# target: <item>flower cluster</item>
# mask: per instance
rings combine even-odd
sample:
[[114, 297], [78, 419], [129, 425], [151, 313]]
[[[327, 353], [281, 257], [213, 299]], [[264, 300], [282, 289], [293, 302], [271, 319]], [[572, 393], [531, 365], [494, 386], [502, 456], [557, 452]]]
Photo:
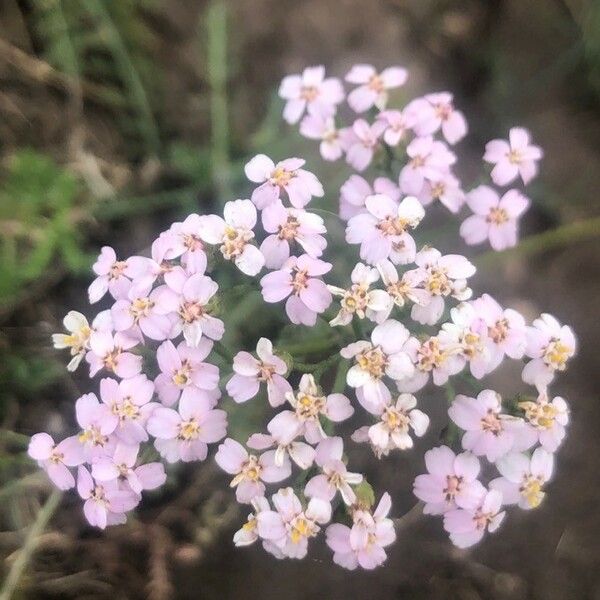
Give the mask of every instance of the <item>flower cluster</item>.
[[[111, 305], [90, 322], [80, 313], [70, 312], [63, 322], [69, 334], [55, 334], [55, 347], [70, 349], [72, 370], [85, 358], [92, 378], [100, 372], [99, 395], [85, 394], [74, 404], [79, 433], [56, 443], [46, 432], [33, 435], [28, 451], [60, 489], [78, 488], [88, 522], [99, 527], [124, 522], [126, 513], [139, 503], [143, 491], [157, 488], [167, 480], [163, 463], [203, 461], [216, 443], [215, 461], [228, 476], [237, 502], [250, 508], [247, 520], [233, 538], [238, 547], [260, 542], [275, 558], [303, 558], [307, 553], [309, 540], [323, 531], [335, 563], [347, 569], [377, 567], [386, 560], [386, 548], [396, 539], [389, 492], [376, 503], [366, 475], [350, 469], [347, 450], [354, 442], [382, 458], [395, 451], [410, 451], [431, 426], [415, 395], [428, 384], [445, 388], [451, 397], [440, 445], [424, 453], [427, 472], [415, 478], [414, 492], [427, 514], [440, 515], [454, 545], [468, 547], [499, 527], [508, 504], [527, 509], [540, 505], [568, 419], [568, 404], [548, 391], [557, 371], [563, 371], [577, 349], [573, 331], [546, 313], [529, 325], [519, 312], [502, 306], [487, 293], [475, 298], [470, 285], [477, 268], [464, 256], [422, 245], [423, 222], [438, 202], [455, 215], [466, 205], [474, 212], [459, 229], [467, 244], [488, 240], [495, 251], [517, 243], [517, 221], [530, 202], [514, 188], [502, 195], [485, 185], [466, 193], [453, 168], [458, 159], [452, 147], [467, 134], [467, 123], [448, 92], [428, 94], [398, 108], [388, 108], [390, 97], [409, 77], [405, 69], [393, 66], [380, 72], [370, 65], [355, 65], [344, 79], [355, 87], [347, 95], [340, 79], [326, 78], [323, 66], [284, 78], [278, 93], [285, 101], [284, 118], [308, 138], [319, 140], [323, 160], [344, 159], [357, 172], [382, 163], [388, 173], [371, 181], [353, 173], [340, 189], [339, 218], [345, 229], [346, 255], [356, 252], [358, 257], [350, 273], [334, 283], [331, 263], [323, 259], [329, 241], [324, 219], [308, 204], [325, 195], [322, 184], [299, 157], [275, 161], [261, 153], [246, 163], [245, 174], [253, 186], [248, 198], [228, 201], [221, 214], [193, 215], [165, 230], [152, 244], [151, 257], [135, 256], [119, 261], [113, 249], [105, 246], [93, 268], [97, 276], [88, 289], [91, 304], [109, 295]], [[221, 261], [230, 261], [245, 277], [256, 278], [265, 304], [285, 303], [285, 315], [294, 326], [334, 328], [339, 345], [332, 355], [306, 365], [264, 336], [257, 341], [256, 350], [232, 352], [221, 344], [228, 314], [220, 312], [218, 274]], [[483, 159], [494, 165], [490, 177], [498, 187], [520, 178], [525, 185], [536, 175], [541, 152], [523, 129], [513, 128], [507, 141], [491, 140]], [[237, 405], [251, 401], [279, 411], [265, 420], [264, 429], [241, 441], [228, 434], [227, 413], [218, 406], [223, 390]], [[478, 383], [506, 360], [523, 361], [522, 380], [536, 392], [505, 399]], [[346, 439], [334, 428], [358, 412], [365, 423]], [[337, 110], [344, 100], [359, 117], [347, 127], [339, 127]], [[475, 395], [456, 394], [447, 382], [452, 376], [478, 390]]]

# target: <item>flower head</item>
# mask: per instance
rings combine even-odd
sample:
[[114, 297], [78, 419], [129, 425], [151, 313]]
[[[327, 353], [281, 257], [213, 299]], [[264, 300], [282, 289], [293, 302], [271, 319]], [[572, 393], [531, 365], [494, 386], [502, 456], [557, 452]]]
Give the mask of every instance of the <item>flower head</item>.
[[518, 126], [509, 130], [509, 140], [496, 139], [487, 143], [483, 160], [494, 165], [491, 174], [492, 179], [496, 185], [502, 186], [512, 183], [519, 175], [526, 186], [537, 175], [538, 169], [537, 163], [543, 156], [542, 150], [537, 146], [531, 144], [529, 131]]
[[291, 385], [285, 378], [288, 368], [284, 360], [274, 354], [271, 341], [266, 338], [260, 338], [257, 344], [256, 351], [258, 358], [254, 358], [250, 353], [243, 351], [237, 353], [234, 358], [233, 365], [234, 374], [227, 384], [227, 392], [237, 403], [247, 401], [258, 393], [261, 383], [266, 383], [268, 401], [274, 407], [284, 404], [286, 394], [292, 391]]
[[460, 233], [466, 243], [472, 245], [480, 243], [487, 239], [494, 250], [499, 251], [517, 245], [518, 220], [529, 206], [529, 200], [517, 190], [509, 190], [501, 197], [492, 189], [483, 185], [468, 193], [466, 199], [467, 204], [474, 214], [466, 219], [461, 225]]
[[309, 203], [312, 197], [322, 197], [324, 193], [322, 185], [314, 174], [301, 168], [305, 163], [304, 159], [292, 158], [281, 161], [276, 164], [264, 154], [258, 154], [245, 165], [245, 173], [250, 181], [261, 184], [252, 193], [252, 201], [260, 210], [279, 199], [283, 191], [287, 193], [290, 203], [297, 208], [302, 208]]
[[301, 75], [287, 75], [282, 81], [279, 88], [279, 96], [287, 101], [282, 115], [286, 121], [291, 124], [296, 123], [307, 109], [309, 115], [320, 116], [330, 116], [335, 113], [337, 105], [343, 101], [345, 94], [340, 80], [336, 78], [325, 78], [325, 68], [322, 66], [306, 67]]
[[399, 67], [389, 67], [378, 73], [373, 66], [365, 64], [356, 64], [352, 68], [345, 77], [346, 81], [359, 85], [348, 96], [348, 103], [353, 110], [358, 113], [364, 112], [373, 106], [375, 106], [382, 111], [385, 107], [388, 99], [388, 90], [402, 86], [406, 82], [408, 75], [406, 69]]

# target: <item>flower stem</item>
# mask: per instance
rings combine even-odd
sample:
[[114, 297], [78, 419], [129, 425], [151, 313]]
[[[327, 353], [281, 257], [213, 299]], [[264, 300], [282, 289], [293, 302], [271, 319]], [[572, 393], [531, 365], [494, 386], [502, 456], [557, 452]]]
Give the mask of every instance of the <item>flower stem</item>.
[[229, 150], [229, 133], [227, 83], [227, 10], [226, 3], [221, 0], [213, 0], [209, 6], [206, 18], [206, 23], [208, 38], [208, 76], [210, 88], [211, 146], [212, 176], [219, 198], [222, 202], [233, 197], [231, 189], [231, 180]]
[[13, 562], [0, 592], [0, 600], [10, 600], [17, 589], [17, 586], [24, 572], [36, 549], [40, 537], [58, 506], [62, 495], [58, 490], [54, 490], [50, 495], [38, 513], [34, 522], [31, 526], [27, 534], [24, 544], [15, 561]]
[[213, 347], [214, 351], [218, 354], [227, 362], [231, 364], [234, 358], [233, 354], [219, 341], [215, 341]]
[[600, 236], [600, 216], [583, 221], [578, 221], [560, 226], [551, 230], [525, 238], [515, 247], [500, 252], [490, 251], [484, 253], [475, 259], [475, 263], [479, 267], [493, 263], [508, 256], [529, 256], [555, 248], [571, 245], [572, 243]]

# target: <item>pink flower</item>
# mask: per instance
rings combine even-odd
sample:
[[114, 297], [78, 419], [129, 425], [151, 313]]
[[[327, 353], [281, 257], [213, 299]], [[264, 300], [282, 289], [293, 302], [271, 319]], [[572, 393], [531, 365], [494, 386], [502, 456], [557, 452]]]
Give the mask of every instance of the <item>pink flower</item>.
[[183, 223], [174, 223], [166, 234], [160, 234], [167, 237], [169, 249], [165, 253], [164, 258], [169, 259], [174, 259], [180, 257], [181, 263], [188, 273], [192, 274], [197, 273], [202, 274], [206, 271], [207, 261], [203, 240], [200, 237], [199, 232], [201, 217], [196, 214], [191, 214], [185, 219]]
[[88, 289], [89, 300], [91, 304], [99, 301], [108, 291], [115, 300], [126, 297], [131, 283], [130, 279], [126, 276], [127, 266], [126, 261], [118, 261], [114, 249], [108, 246], [103, 246], [97, 260], [92, 267], [97, 276]]
[[378, 315], [383, 314], [389, 315], [393, 303], [388, 293], [383, 290], [370, 290], [370, 285], [379, 279], [379, 272], [374, 268], [358, 263], [354, 268], [351, 274], [352, 285], [348, 290], [334, 286], [328, 285], [329, 291], [335, 296], [341, 296], [341, 307], [335, 318], [328, 323], [333, 326], [350, 324], [355, 313], [361, 319], [367, 318], [379, 322]]
[[345, 94], [340, 80], [336, 78], [325, 78], [325, 68], [322, 66], [306, 67], [301, 75], [291, 75], [284, 77], [279, 88], [279, 96], [287, 101], [284, 109], [283, 116], [288, 123], [293, 124], [297, 122], [307, 109], [309, 115], [330, 116], [335, 113], [337, 105], [343, 101]]
[[154, 385], [145, 375], [141, 374], [119, 382], [110, 378], [105, 378], [100, 381], [100, 392], [101, 400], [118, 419], [118, 424], [115, 430], [115, 435], [126, 444], [134, 445], [148, 440], [148, 436], [145, 430], [145, 423], [154, 409], [158, 404], [150, 401], [154, 393]]
[[347, 220], [359, 213], [367, 212], [365, 205], [366, 198], [375, 194], [381, 194], [387, 196], [396, 202], [399, 202], [401, 196], [399, 188], [394, 182], [387, 178], [383, 177], [379, 177], [375, 179], [372, 188], [365, 179], [358, 175], [353, 175], [341, 186], [340, 193], [340, 206], [339, 210], [340, 216], [343, 220]]
[[300, 134], [307, 138], [311, 139], [320, 140], [319, 150], [322, 158], [328, 161], [336, 161], [341, 157], [344, 151], [344, 146], [338, 130], [336, 128], [334, 119], [330, 116], [312, 115], [308, 115], [300, 122]]
[[416, 195], [421, 194], [426, 181], [435, 182], [442, 175], [448, 173], [450, 166], [456, 162], [456, 157], [443, 142], [434, 140], [431, 136], [415, 138], [407, 147], [406, 151], [410, 160], [406, 166], [401, 170], [399, 181], [400, 188], [404, 194]]
[[163, 340], [170, 337], [173, 326], [173, 322], [167, 315], [159, 313], [156, 308], [157, 300], [161, 293], [161, 287], [152, 290], [152, 284], [148, 281], [141, 280], [140, 283], [136, 282], [130, 288], [126, 299], [117, 300], [111, 309], [111, 315], [116, 332], [128, 331], [133, 328], [134, 332], [138, 330], [152, 340]]
[[89, 348], [89, 340], [92, 330], [85, 316], [77, 311], [69, 311], [63, 320], [63, 324], [69, 335], [57, 333], [52, 335], [53, 346], [58, 349], [69, 348], [72, 358], [67, 367], [68, 371], [75, 371]]
[[381, 121], [376, 121], [371, 125], [363, 119], [357, 119], [350, 128], [340, 131], [342, 145], [346, 148], [346, 160], [349, 165], [357, 171], [361, 171], [365, 170], [372, 160], [376, 149], [380, 144], [379, 139], [387, 126]]
[[292, 391], [292, 387], [284, 377], [288, 371], [287, 363], [273, 353], [273, 347], [271, 341], [266, 338], [260, 338], [257, 344], [256, 352], [259, 358], [254, 358], [250, 353], [243, 351], [237, 353], [234, 358], [233, 365], [234, 374], [227, 384], [227, 392], [237, 402], [244, 402], [252, 398], [258, 393], [261, 383], [267, 383], [267, 395], [270, 405], [274, 407], [279, 406], [285, 402], [285, 394]]
[[416, 254], [415, 242], [407, 232], [419, 224], [425, 213], [424, 209], [416, 198], [408, 196], [399, 204], [387, 196], [380, 194], [367, 197], [365, 204], [367, 212], [355, 216], [350, 219], [346, 231], [346, 241], [351, 244], [360, 244], [360, 257], [368, 263], [374, 265], [388, 258], [395, 264], [405, 264], [413, 261]]
[[478, 316], [484, 321], [488, 328], [488, 337], [493, 342], [492, 351], [492, 357], [490, 363], [490, 370], [494, 369], [502, 360], [505, 355], [517, 360], [522, 358], [526, 347], [526, 325], [523, 316], [513, 309], [503, 309], [489, 294], [485, 294], [471, 302]]
[[356, 64], [352, 68], [345, 77], [345, 81], [360, 85], [350, 93], [347, 98], [349, 106], [357, 113], [364, 112], [374, 106], [381, 110], [385, 108], [388, 98], [388, 90], [402, 86], [406, 82], [408, 75], [406, 69], [399, 67], [388, 67], [378, 74], [373, 66], [364, 64]]
[[77, 422], [81, 428], [81, 432], [77, 438], [82, 447], [83, 455], [87, 463], [109, 452], [115, 441], [111, 436], [118, 425], [118, 416], [112, 413], [107, 405], [99, 402], [95, 394], [89, 393], [80, 397], [75, 404]]
[[465, 432], [462, 438], [462, 448], [470, 451], [477, 456], [485, 456], [489, 462], [494, 462], [512, 450], [514, 442], [523, 426], [523, 420], [501, 413], [502, 407], [500, 395], [490, 389], [480, 392], [477, 399], [458, 394], [448, 410], [449, 417]]
[[302, 209], [286, 208], [277, 200], [266, 207], [262, 213], [262, 221], [265, 231], [270, 234], [262, 243], [260, 249], [265, 259], [265, 266], [270, 269], [280, 269], [290, 255], [290, 246], [291, 242], [297, 242], [309, 256], [316, 258], [320, 257], [327, 245], [327, 240], [321, 235], [327, 232], [322, 218], [312, 213], [307, 212]]
[[158, 314], [168, 317], [171, 324], [170, 337], [177, 337], [182, 331], [187, 344], [192, 347], [197, 347], [203, 338], [207, 337], [213, 340], [220, 340], [224, 333], [224, 324], [222, 320], [212, 316], [211, 300], [218, 290], [218, 284], [207, 276], [197, 273], [190, 276], [180, 267], [175, 267], [169, 275], [168, 286], [162, 286], [156, 290], [153, 300], [155, 304], [154, 310]]
[[147, 431], [156, 438], [154, 445], [162, 457], [170, 463], [180, 461], [187, 462], [206, 459], [208, 448], [207, 444], [219, 441], [226, 435], [227, 417], [225, 411], [218, 409], [213, 409], [213, 401], [203, 392], [193, 388], [187, 388], [182, 392], [178, 411], [169, 408], [159, 407], [154, 410], [147, 423]]
[[469, 547], [481, 541], [486, 531], [495, 532], [501, 524], [506, 514], [505, 511], [500, 510], [502, 503], [502, 494], [496, 490], [490, 490], [485, 493], [480, 502], [479, 506], [474, 509], [455, 509], [444, 513], [444, 529], [450, 533], [450, 538], [454, 545], [460, 548]]
[[146, 281], [153, 284], [159, 276], [164, 275], [166, 281], [173, 266], [166, 259], [167, 255], [171, 256], [177, 253], [175, 249], [180, 249], [182, 245], [181, 240], [176, 236], [168, 232], [164, 232], [152, 243], [151, 250], [151, 258], [143, 256], [133, 256], [128, 258], [126, 262], [127, 266], [126, 273], [132, 279], [138, 281]]
[[569, 419], [569, 408], [563, 397], [556, 397], [550, 400], [545, 392], [534, 401], [527, 400], [519, 402], [518, 407], [524, 412], [525, 426], [519, 432], [514, 448], [518, 451], [526, 450], [538, 443], [546, 450], [552, 453], [557, 450], [565, 436], [565, 429]]
[[135, 494], [140, 494], [144, 490], [156, 489], [165, 483], [166, 475], [163, 464], [157, 462], [149, 463], [135, 467], [140, 446], [118, 443], [112, 456], [106, 456], [99, 459], [92, 464], [92, 476], [97, 482], [104, 483], [116, 481], [125, 481]]
[[396, 110], [387, 110], [377, 114], [377, 119], [383, 122], [387, 126], [383, 134], [383, 138], [386, 144], [393, 147], [397, 146], [405, 137], [414, 125], [415, 119], [411, 114], [404, 111]]
[[325, 283], [318, 278], [331, 270], [331, 264], [304, 254], [298, 257], [290, 257], [285, 263], [281, 269], [267, 274], [260, 280], [264, 301], [270, 303], [275, 303], [287, 298], [286, 305], [286, 312], [292, 323], [313, 326], [316, 321], [317, 314], [324, 312], [331, 303], [332, 297]]
[[354, 359], [355, 363], [348, 372], [346, 380], [348, 385], [360, 391], [359, 401], [364, 400], [363, 406], [375, 414], [379, 414], [389, 398], [389, 391], [382, 379], [386, 376], [393, 380], [401, 380], [412, 376], [414, 372], [414, 365], [405, 350], [405, 345], [410, 335], [408, 330], [400, 323], [394, 320], [389, 320], [375, 327], [371, 335], [371, 342], [365, 341], [359, 341], [351, 344], [342, 349], [340, 353], [346, 359]]
[[278, 199], [283, 191], [287, 193], [290, 203], [297, 208], [302, 208], [309, 203], [312, 197], [322, 197], [324, 193], [322, 185], [314, 174], [301, 168], [305, 163], [304, 159], [292, 158], [281, 161], [275, 165], [271, 159], [263, 154], [258, 154], [245, 165], [245, 173], [250, 181], [262, 184], [252, 192], [252, 201], [260, 211]]
[[257, 497], [252, 500], [251, 504], [254, 510], [248, 517], [247, 520], [241, 528], [234, 534], [233, 539], [235, 546], [240, 547], [251, 545], [259, 539], [257, 527], [257, 516], [260, 512], [271, 509], [267, 499], [263, 497]]
[[448, 143], [455, 144], [463, 138], [464, 138], [467, 132], [467, 124], [463, 114], [455, 109], [453, 103], [453, 94], [446, 92], [428, 94], [423, 99], [431, 105], [432, 111], [423, 110], [420, 118], [415, 126], [415, 132], [420, 136], [431, 135], [441, 128], [444, 136]]
[[281, 489], [271, 497], [276, 510], [269, 510], [261, 511], [257, 516], [258, 533], [261, 538], [273, 542], [285, 557], [300, 559], [307, 555], [308, 539], [316, 536], [320, 529], [319, 525], [326, 523], [331, 519], [331, 507], [329, 503], [318, 498], [311, 498], [305, 510], [293, 489], [288, 487]]
[[87, 469], [79, 465], [77, 480], [77, 489], [81, 498], [85, 500], [84, 507], [84, 513], [90, 525], [103, 529], [108, 525], [124, 523], [125, 519], [124, 513], [134, 508], [138, 502], [138, 498], [134, 492], [120, 489], [117, 481], [107, 482], [101, 484], [95, 482]]
[[526, 186], [537, 174], [538, 170], [537, 162], [544, 156], [542, 150], [537, 146], [531, 145], [529, 132], [525, 129], [516, 127], [509, 130], [509, 141], [498, 139], [493, 140], [487, 143], [483, 160], [494, 165], [491, 174], [492, 179], [496, 185], [503, 186], [509, 184], [520, 175], [523, 182]]
[[90, 337], [90, 350], [86, 355], [86, 360], [90, 366], [90, 378], [104, 368], [122, 378], [132, 377], [140, 373], [142, 366], [142, 357], [126, 351], [140, 344], [137, 339], [120, 332], [113, 334], [108, 331], [94, 331]]
[[412, 319], [423, 324], [434, 325], [441, 317], [445, 307], [444, 297], [451, 296], [460, 301], [468, 299], [472, 293], [471, 289], [467, 286], [466, 280], [476, 272], [476, 267], [463, 256], [451, 254], [442, 256], [440, 252], [433, 248], [424, 248], [415, 256], [415, 262], [419, 268], [416, 270], [416, 274], [423, 278], [423, 287], [429, 293], [430, 299], [426, 304], [416, 304], [412, 307], [411, 314]]
[[75, 480], [68, 467], [74, 467], [85, 461], [80, 444], [75, 436], [66, 439], [56, 444], [51, 436], [46, 433], [39, 433], [32, 436], [28, 446], [28, 455], [39, 463], [37, 464], [44, 469], [53, 483], [61, 490], [66, 490], [75, 486]]
[[496, 366], [491, 362], [494, 355], [493, 342], [488, 336], [488, 328], [485, 322], [480, 318], [472, 304], [462, 303], [450, 310], [452, 322], [442, 324], [442, 330], [448, 337], [457, 354], [461, 356], [464, 362], [468, 362], [472, 376], [481, 379]]
[[530, 458], [524, 454], [516, 453], [510, 453], [499, 459], [496, 465], [502, 477], [496, 478], [490, 482], [490, 487], [502, 492], [502, 502], [507, 505], [516, 504], [523, 509], [529, 509], [538, 507], [546, 494], [542, 489], [544, 485], [551, 477], [553, 469], [553, 455], [542, 448], [537, 448]]
[[246, 504], [259, 497], [264, 496], [265, 488], [263, 481], [269, 483], [279, 482], [289, 477], [291, 473], [291, 465], [288, 459], [280, 465], [275, 464], [275, 451], [272, 450], [264, 453], [259, 457], [248, 453], [243, 446], [231, 438], [227, 438], [219, 447], [215, 457], [217, 464], [226, 472], [234, 476], [230, 484], [231, 488], [236, 488], [236, 498], [238, 502]]
[[501, 198], [492, 188], [482, 185], [467, 194], [466, 201], [469, 207], [475, 214], [469, 217], [461, 224], [460, 233], [467, 244], [472, 245], [478, 244], [488, 239], [492, 248], [497, 252], [516, 245], [518, 232], [518, 220], [529, 206], [529, 200], [517, 190], [509, 190]]
[[199, 236], [206, 242], [210, 244], [221, 244], [220, 251], [225, 259], [233, 261], [240, 270], [247, 275], [252, 276], [257, 275], [265, 264], [265, 260], [260, 250], [250, 242], [254, 237], [254, 229], [257, 219], [256, 209], [250, 200], [234, 200], [226, 203], [224, 207], [224, 219], [217, 215], [208, 215], [200, 218]]
[[461, 187], [460, 182], [451, 172], [444, 173], [432, 174], [424, 183], [418, 198], [424, 206], [428, 206], [437, 200], [447, 208], [451, 212], [457, 214], [464, 203], [465, 199], [465, 195]]
[[559, 322], [551, 315], [545, 313], [533, 322], [533, 326], [527, 328], [527, 346], [525, 354], [533, 360], [526, 364], [522, 373], [522, 377], [525, 382], [536, 386], [541, 390], [553, 380], [556, 371], [562, 371], [566, 369], [567, 362], [576, 352], [576, 340], [571, 328], [565, 325], [561, 326]]
[[417, 476], [414, 483], [414, 493], [420, 500], [425, 501], [424, 514], [442, 514], [450, 510], [457, 508], [472, 510], [478, 506], [485, 491], [484, 487], [477, 479], [480, 469], [479, 460], [471, 453], [454, 454], [446, 445], [431, 449], [425, 453], [425, 461], [428, 472], [427, 474]]
[[345, 464], [342, 460], [343, 454], [343, 441], [341, 437], [326, 438], [319, 443], [316, 452], [316, 462], [323, 472], [311, 478], [306, 485], [304, 491], [305, 496], [309, 498], [318, 498], [331, 502], [338, 491], [346, 505], [351, 506], [356, 502], [356, 494], [350, 485], [357, 485], [362, 482], [363, 478], [361, 474], [348, 472]]
[[425, 277], [423, 273], [414, 270], [404, 273], [400, 279], [397, 268], [388, 259], [377, 263], [377, 268], [381, 275], [382, 280], [386, 287], [386, 292], [392, 301], [387, 310], [377, 314], [376, 322], [382, 322], [388, 318], [394, 305], [399, 307], [403, 307], [407, 300], [416, 304], [427, 304], [430, 299], [429, 293], [421, 287], [423, 285]]
[[397, 382], [398, 390], [406, 392], [415, 392], [423, 388], [427, 383], [431, 372], [434, 384], [440, 386], [445, 384], [450, 376], [460, 372], [464, 366], [464, 360], [459, 354], [455, 344], [448, 334], [442, 330], [437, 336], [432, 336], [420, 342], [415, 338], [410, 338], [405, 346], [405, 350], [409, 355], [416, 368], [413, 377]]
[[326, 531], [326, 544], [334, 551], [333, 562], [345, 568], [353, 571], [359, 566], [364, 569], [371, 570], [381, 565], [388, 558], [384, 548], [395, 542], [396, 536], [393, 521], [388, 516], [391, 506], [391, 499], [389, 494], [385, 492], [373, 514], [363, 509], [353, 511], [353, 524], [351, 528], [343, 524], [335, 523], [329, 526]]
[[212, 349], [212, 342], [206, 338], [202, 338], [198, 346], [194, 348], [189, 347], [182, 341], [176, 348], [171, 341], [165, 341], [158, 348], [156, 353], [158, 364], [161, 372], [155, 380], [156, 391], [162, 403], [167, 406], [172, 406], [179, 398], [181, 393], [187, 389], [197, 389], [209, 392], [217, 388], [219, 380], [219, 368], [204, 361]]
[[416, 398], [410, 394], [404, 393], [399, 395], [395, 403], [391, 402], [383, 407], [379, 416], [379, 422], [369, 428], [368, 437], [377, 454], [386, 454], [391, 450], [395, 448], [402, 450], [413, 448], [413, 441], [410, 435], [411, 428], [417, 437], [423, 436], [429, 425], [429, 417], [421, 411], [415, 408], [417, 404]]
[[[275, 464], [281, 466], [287, 461], [287, 457], [301, 468], [299, 469], [306, 470], [311, 467], [315, 457], [315, 451], [313, 447], [304, 442], [293, 439], [290, 442], [289, 432], [289, 428], [285, 427], [285, 423], [277, 423], [277, 416], [268, 424], [268, 429], [274, 435], [269, 435], [257, 433], [251, 435], [247, 442], [247, 446], [257, 450], [261, 450], [276, 447], [275, 454]], [[292, 435], [297, 436], [299, 431], [294, 431]]]
[[327, 437], [322, 428], [320, 417], [324, 417], [333, 422], [340, 422], [350, 417], [354, 411], [348, 398], [342, 394], [336, 393], [326, 396], [321, 394], [313, 376], [305, 373], [300, 380], [298, 393], [286, 392], [286, 398], [295, 411], [284, 411], [275, 416], [268, 425], [268, 429], [275, 439], [288, 442], [300, 435], [304, 435], [307, 442], [314, 444]]

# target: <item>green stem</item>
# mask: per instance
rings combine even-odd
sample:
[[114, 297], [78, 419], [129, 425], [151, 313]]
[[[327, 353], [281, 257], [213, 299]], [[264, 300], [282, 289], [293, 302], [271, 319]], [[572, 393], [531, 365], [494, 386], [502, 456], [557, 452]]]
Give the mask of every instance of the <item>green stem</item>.
[[350, 367], [350, 363], [346, 360], [343, 360], [339, 363], [333, 387], [333, 392], [343, 393], [345, 389], [346, 385], [346, 376], [348, 371]]
[[490, 251], [484, 253], [475, 259], [476, 265], [481, 267], [495, 262], [508, 256], [531, 256], [551, 249], [570, 245], [575, 242], [586, 240], [600, 235], [600, 216], [583, 221], [578, 221], [560, 226], [551, 230], [525, 238], [515, 247], [500, 252]]
[[139, 129], [148, 151], [152, 154], [157, 154], [160, 147], [160, 140], [158, 130], [147, 94], [139, 74], [117, 27], [114, 23], [107, 7], [107, 3], [94, 0], [84, 0], [84, 5], [87, 11], [96, 19], [98, 26], [98, 33], [102, 36], [110, 50], [122, 80], [129, 92], [131, 99], [136, 106], [139, 116]]
[[219, 197], [223, 201], [233, 197], [230, 180], [231, 174], [229, 151], [228, 103], [226, 86], [227, 78], [227, 6], [222, 0], [213, 0], [209, 6], [206, 19], [208, 35], [208, 76], [211, 93], [210, 97], [211, 127], [211, 152], [213, 181]]
[[216, 353], [220, 355], [225, 361], [231, 364], [234, 358], [233, 354], [219, 341], [215, 341], [213, 347]]
[[28, 532], [23, 546], [17, 557], [11, 566], [0, 592], [0, 600], [10, 600], [17, 589], [18, 584], [36, 549], [40, 537], [58, 506], [62, 495], [58, 490], [54, 490], [48, 498], [38, 513], [34, 522], [31, 526]]

